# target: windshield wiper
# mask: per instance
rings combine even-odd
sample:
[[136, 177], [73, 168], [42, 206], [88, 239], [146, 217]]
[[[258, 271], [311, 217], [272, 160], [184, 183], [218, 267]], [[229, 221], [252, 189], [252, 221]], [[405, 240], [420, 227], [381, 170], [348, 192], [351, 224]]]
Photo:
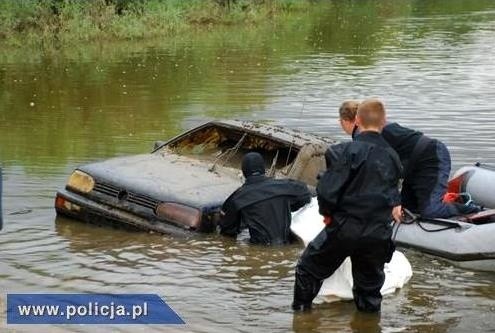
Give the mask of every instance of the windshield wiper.
[[275, 174], [276, 169], [275, 169], [279, 154], [279, 150], [277, 150], [275, 155], [272, 161], [272, 164], [269, 171], [268, 175], [271, 177], [273, 177]]
[[228, 149], [217, 157], [212, 165], [208, 170], [209, 171], [214, 171], [216, 166], [217, 162], [226, 155], [228, 154], [228, 155], [223, 161], [222, 165], [228, 162], [237, 152], [241, 146], [247, 135], [248, 134], [244, 132], [243, 136], [241, 137], [234, 147]]

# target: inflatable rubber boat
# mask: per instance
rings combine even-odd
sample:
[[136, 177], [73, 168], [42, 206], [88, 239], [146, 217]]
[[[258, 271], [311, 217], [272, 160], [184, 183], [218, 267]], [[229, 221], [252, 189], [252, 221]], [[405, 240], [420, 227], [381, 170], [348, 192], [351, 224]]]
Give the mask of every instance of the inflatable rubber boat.
[[465, 216], [458, 216], [447, 219], [436, 218], [432, 219], [427, 219], [409, 213], [403, 223], [394, 226], [394, 239], [397, 245], [415, 249], [444, 258], [457, 265], [465, 268], [488, 271], [495, 271], [495, 208], [495, 172], [495, 168], [481, 165], [478, 163], [474, 166], [469, 166], [459, 169], [450, 180], [448, 191], [471, 200], [478, 205], [483, 206], [484, 210], [478, 213]]
[[[346, 258], [340, 267], [336, 270], [334, 274], [325, 280], [319, 292], [317, 301], [331, 302], [341, 300], [348, 300], [353, 299], [352, 286], [353, 288], [352, 269], [350, 258]], [[304, 243], [306, 247], [311, 240], [315, 238], [324, 227], [323, 218], [318, 212], [318, 204], [316, 198], [313, 198], [311, 202], [293, 214], [291, 225], [291, 231], [301, 239]], [[404, 284], [408, 282], [412, 275], [412, 269], [410, 264], [406, 257], [400, 251], [395, 251], [390, 263], [385, 264], [385, 281], [381, 291], [382, 295], [386, 295], [394, 293], [398, 288], [402, 288]]]

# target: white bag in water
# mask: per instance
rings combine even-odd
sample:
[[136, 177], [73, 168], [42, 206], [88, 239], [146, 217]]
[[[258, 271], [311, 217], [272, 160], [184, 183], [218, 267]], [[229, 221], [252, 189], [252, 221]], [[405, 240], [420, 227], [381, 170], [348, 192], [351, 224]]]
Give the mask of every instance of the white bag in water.
[[[291, 230], [295, 234], [304, 242], [305, 246], [318, 235], [324, 227], [323, 218], [318, 211], [318, 203], [314, 197], [310, 203], [294, 213], [292, 216]], [[319, 296], [324, 296], [324, 301], [329, 302], [335, 301], [343, 299], [346, 300], [353, 299], [352, 286], [353, 288], [352, 268], [350, 258], [346, 258], [340, 267], [336, 270], [334, 274], [325, 280], [319, 293]], [[404, 284], [408, 282], [412, 275], [412, 269], [409, 262], [402, 252], [395, 251], [390, 262], [385, 264], [385, 281], [380, 294], [385, 295], [393, 293], [398, 288], [402, 288]]]

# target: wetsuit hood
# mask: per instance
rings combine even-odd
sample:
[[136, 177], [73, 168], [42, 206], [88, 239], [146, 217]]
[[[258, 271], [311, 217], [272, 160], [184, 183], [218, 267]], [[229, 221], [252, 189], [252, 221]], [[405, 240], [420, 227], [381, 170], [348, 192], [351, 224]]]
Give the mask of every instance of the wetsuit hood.
[[243, 158], [242, 163], [242, 170], [243, 174], [246, 179], [253, 176], [261, 176], [265, 174], [265, 163], [262, 155], [256, 152], [251, 152], [246, 154]]

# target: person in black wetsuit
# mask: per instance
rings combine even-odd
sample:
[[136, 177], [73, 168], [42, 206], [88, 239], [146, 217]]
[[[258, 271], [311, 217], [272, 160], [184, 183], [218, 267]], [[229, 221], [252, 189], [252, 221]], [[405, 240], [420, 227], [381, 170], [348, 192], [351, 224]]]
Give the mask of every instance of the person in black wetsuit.
[[246, 182], [226, 200], [222, 208], [222, 217], [219, 223], [221, 234], [236, 237], [245, 226], [249, 229], [251, 243], [267, 245], [276, 245], [287, 244], [292, 241], [292, 235], [290, 230], [291, 216], [291, 211], [295, 211], [311, 201], [311, 195], [305, 183], [287, 179], [273, 179], [265, 175], [265, 163], [263, 158], [259, 153], [251, 152], [243, 156], [242, 169]]
[[[473, 205], [468, 206], [457, 203], [444, 203], [443, 198], [447, 190], [447, 186], [451, 168], [451, 161], [450, 154], [447, 148], [441, 141], [427, 137], [418, 131], [401, 126], [396, 123], [387, 123], [382, 130], [382, 136], [398, 154], [405, 170], [401, 194], [402, 198], [402, 207], [428, 218], [445, 218], [457, 215], [473, 213], [479, 211], [480, 207]], [[359, 103], [355, 101], [345, 101], [339, 109], [340, 122], [343, 130], [354, 138], [358, 136], [360, 131], [355, 122], [356, 113]]]
[[392, 209], [400, 204], [399, 182], [402, 172], [402, 168], [398, 155], [381, 136], [380, 132], [385, 120], [385, 109], [379, 100], [368, 100], [361, 104], [358, 111], [357, 120], [362, 126], [362, 133], [353, 141], [331, 146], [326, 153], [327, 171], [320, 177], [317, 187], [317, 196], [320, 214], [330, 222], [306, 248], [296, 266], [293, 307], [296, 311], [310, 309], [313, 300], [318, 293], [324, 279], [332, 275], [347, 257], [351, 257], [352, 267], [354, 301], [359, 311], [376, 312], [380, 310], [382, 297], [380, 291], [385, 279], [384, 264], [390, 261], [395, 247], [391, 241], [392, 231]]

